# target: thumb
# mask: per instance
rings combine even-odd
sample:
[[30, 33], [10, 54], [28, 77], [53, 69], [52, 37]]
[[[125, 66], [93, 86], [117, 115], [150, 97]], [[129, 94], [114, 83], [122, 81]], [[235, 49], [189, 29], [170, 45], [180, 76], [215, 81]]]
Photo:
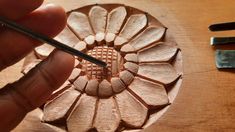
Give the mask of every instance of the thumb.
[[0, 130], [8, 131], [14, 128], [24, 117], [28, 112], [38, 107], [44, 103], [48, 99], [51, 94], [56, 88], [60, 87], [69, 76], [73, 68], [74, 64], [74, 60], [73, 56], [63, 52], [59, 51], [54, 51], [48, 58], [33, 69], [26, 75], [16, 82], [7, 85], [0, 90], [0, 117], [1, 121], [0, 126]]

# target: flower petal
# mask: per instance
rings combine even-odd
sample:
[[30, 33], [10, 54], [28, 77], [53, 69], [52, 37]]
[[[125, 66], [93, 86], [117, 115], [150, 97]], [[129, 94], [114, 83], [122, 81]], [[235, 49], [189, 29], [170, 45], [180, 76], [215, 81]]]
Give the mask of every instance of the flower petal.
[[130, 42], [128, 43], [131, 45], [137, 50], [139, 50], [149, 46], [155, 42], [157, 42], [161, 40], [161, 39], [164, 35], [166, 29], [163, 27], [148, 27], [148, 28], [143, 31], [143, 32]]
[[165, 62], [170, 60], [174, 57], [177, 52], [177, 47], [168, 45], [167, 43], [161, 43], [157, 44], [153, 47], [151, 47], [145, 50], [139, 52], [138, 56], [139, 58], [139, 62]]
[[170, 64], [166, 63], [156, 63], [152, 64], [141, 64], [139, 65], [139, 69], [137, 74], [140, 76], [144, 78], [149, 79], [153, 81], [167, 85], [171, 83], [176, 80], [179, 76], [175, 70]]
[[30, 112], [26, 115], [22, 121], [17, 127], [12, 130], [14, 132], [29, 132], [36, 131], [40, 132], [38, 131], [51, 132], [66, 132], [66, 130], [60, 128], [53, 125], [51, 125], [47, 123], [42, 123], [41, 118], [43, 114], [43, 113], [40, 108], [38, 108]]
[[107, 25], [106, 32], [109, 33], [117, 34], [119, 31], [127, 15], [127, 12], [125, 7], [121, 6], [119, 7], [118, 7], [114, 9], [108, 14]]
[[107, 14], [108, 14], [107, 10], [99, 6], [93, 6], [90, 10], [89, 14], [90, 22], [93, 28], [95, 33], [99, 33], [100, 32], [104, 33], [105, 31], [106, 22]]
[[134, 75], [128, 71], [127, 70], [123, 70], [125, 71], [120, 72], [119, 76], [122, 81], [128, 86], [133, 80], [134, 79]]
[[89, 80], [86, 86], [85, 90], [87, 94], [93, 96], [97, 96], [98, 88], [99, 83], [98, 80], [94, 79], [90, 80]]
[[73, 84], [74, 84], [75, 88], [80, 91], [83, 92], [86, 85], [88, 81], [89, 80], [87, 76], [81, 76], [79, 77], [75, 80]]
[[127, 44], [123, 46], [122, 47], [120, 50], [121, 54], [125, 54], [130, 53], [136, 52], [135, 51], [134, 47], [128, 44]]
[[132, 62], [137, 63], [138, 61], [138, 55], [134, 53], [129, 53], [131, 54], [126, 54], [124, 58], [127, 62]]
[[117, 94], [115, 99], [116, 99], [121, 116], [121, 118], [124, 122], [127, 125], [131, 127], [138, 128], [142, 127], [142, 126], [145, 122], [148, 116], [148, 109], [142, 104], [126, 90], [125, 90], [119, 94]]
[[147, 80], [136, 77], [133, 82], [129, 85], [130, 90], [132, 91], [144, 101], [149, 107], [153, 107], [153, 108], [161, 106], [166, 105], [169, 103], [168, 97], [165, 89], [164, 86], [156, 83], [151, 82]]
[[[143, 29], [147, 24], [147, 18], [145, 14], [133, 14], [135, 15], [131, 15], [128, 19], [126, 23], [116, 39], [115, 38], [114, 45], [122, 45], [126, 42], [127, 42], [135, 35]], [[121, 41], [119, 41], [119, 38], [123, 38], [123, 40]]]
[[81, 41], [76, 44], [74, 46], [75, 49], [81, 51], [82, 52], [86, 52], [87, 50], [87, 44], [83, 41]]
[[127, 62], [124, 64], [124, 68], [129, 71], [133, 73], [134, 74], [136, 74], [138, 71], [138, 67], [140, 67], [136, 64], [131, 62]]
[[78, 36], [82, 39], [84, 39], [90, 35], [94, 34], [93, 33], [92, 29], [89, 22], [88, 17], [84, 14], [80, 12], [72, 12], [68, 17], [68, 24], [76, 34]]
[[81, 69], [77, 68], [74, 68], [72, 72], [71, 73], [71, 74], [68, 79], [70, 82], [74, 82], [80, 74], [81, 73]]
[[87, 94], [83, 94], [80, 98], [76, 105], [76, 107], [72, 112], [70, 116], [68, 117], [67, 121], [67, 125], [68, 131], [73, 132], [82, 132], [90, 130], [92, 128], [92, 124], [95, 113], [95, 109], [97, 101], [97, 98], [90, 96], [85, 95]]
[[74, 90], [70, 90], [65, 92], [64, 93], [51, 101], [46, 104], [45, 105], [43, 110], [44, 114], [43, 119], [45, 122], [54, 122], [59, 121], [66, 118], [68, 112], [71, 108], [74, 103], [77, 99], [80, 94], [78, 91]]
[[54, 38], [56, 39], [56, 40], [61, 42], [71, 47], [72, 47], [80, 41], [77, 37], [68, 27], [67, 25], [62, 32]]
[[105, 99], [100, 99], [98, 103], [98, 106], [96, 115], [94, 123], [94, 127], [99, 131], [101, 132], [108, 131], [114, 132], [118, 127], [120, 123], [120, 117], [117, 106], [116, 106], [115, 101], [112, 96], [111, 98]]
[[111, 96], [113, 94], [112, 89], [110, 82], [105, 79], [99, 84], [98, 95], [99, 97], [104, 98]]
[[125, 89], [126, 87], [122, 80], [118, 77], [112, 77], [111, 79], [111, 83], [113, 90], [115, 93], [119, 93]]
[[36, 47], [35, 50], [36, 56], [40, 58], [41, 59], [45, 59], [48, 55], [49, 57], [49, 55], [55, 48], [52, 46], [47, 44], [43, 44], [43, 45]]

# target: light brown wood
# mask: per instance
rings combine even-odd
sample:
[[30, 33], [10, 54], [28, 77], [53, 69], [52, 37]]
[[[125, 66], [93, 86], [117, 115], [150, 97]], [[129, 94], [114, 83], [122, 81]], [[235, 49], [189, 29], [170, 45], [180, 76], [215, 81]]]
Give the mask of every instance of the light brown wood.
[[126, 70], [125, 70], [119, 73], [119, 75], [120, 79], [127, 85], [128, 85], [133, 81], [134, 77], [134, 75], [128, 71]]
[[120, 119], [120, 115], [114, 99], [111, 97], [112, 98], [104, 99], [100, 99], [98, 103], [96, 116], [94, 121], [94, 125], [93, 125], [98, 131], [103, 132], [108, 132], [115, 131], [118, 127], [121, 120]]
[[78, 36], [82, 39], [84, 39], [88, 36], [92, 34], [93, 34], [93, 32], [91, 27], [89, 23], [88, 17], [87, 15], [80, 12], [72, 12], [68, 17], [68, 21], [67, 21], [69, 26], [71, 27], [76, 34]]
[[81, 41], [77, 43], [74, 47], [75, 49], [81, 51], [82, 52], [86, 52], [87, 50], [87, 44], [83, 41]]
[[98, 88], [99, 84], [98, 80], [94, 79], [90, 80], [87, 82], [87, 84], [85, 90], [87, 94], [93, 96], [97, 96], [98, 94]]
[[124, 22], [125, 18], [126, 18], [127, 14], [125, 7], [121, 6], [120, 6], [116, 8], [111, 11], [108, 15], [107, 25], [106, 30], [107, 33], [117, 34], [119, 31]]
[[111, 82], [112, 88], [115, 93], [118, 93], [124, 90], [126, 87], [122, 80], [118, 77], [113, 77], [112, 79], [111, 77]]
[[103, 98], [110, 97], [112, 94], [113, 96], [112, 88], [110, 82], [106, 80], [104, 80], [99, 84], [98, 93], [99, 97]]
[[137, 63], [138, 62], [138, 58], [137, 54], [133, 53], [129, 53], [131, 54], [126, 54], [124, 58], [126, 61], [131, 62]]
[[58, 40], [58, 41], [63, 43], [71, 47], [72, 47], [80, 41], [76, 36], [69, 28], [67, 25], [62, 32], [54, 38], [57, 40]]
[[75, 88], [80, 91], [83, 92], [88, 81], [89, 80], [87, 76], [81, 76], [79, 77], [75, 80], [73, 84], [74, 84]]
[[136, 74], [138, 71], [139, 65], [136, 64], [131, 62], [127, 62], [124, 64], [124, 68], [129, 71], [133, 73], [134, 74]]
[[[97, 2], [106, 3], [115, 2], [123, 3], [143, 10], [157, 17], [171, 32], [173, 34], [181, 48], [183, 53], [184, 73], [182, 85], [176, 99], [173, 103], [168, 111], [153, 125], [145, 129], [145, 131], [164, 131], [168, 132], [183, 131], [234, 131], [234, 104], [233, 106], [234, 98], [234, 90], [235, 85], [231, 82], [235, 81], [233, 72], [225, 71], [219, 71], [215, 68], [214, 61], [214, 49], [209, 46], [209, 37], [213, 35], [231, 35], [235, 32], [230, 32], [210, 33], [207, 28], [209, 24], [214, 22], [231, 21], [233, 20], [234, 12], [231, 11], [234, 9], [235, 1], [233, 0], [222, 1], [220, 0], [207, 1], [201, 0], [194, 1], [186, 0], [179, 0], [175, 1], [169, 0], [141, 0], [137, 1], [133, 0], [104, 0], [100, 1], [92, 0], [88, 1], [84, 0], [70, 0], [69, 2], [66, 0], [49, 0], [45, 3], [53, 2], [63, 6], [67, 10], [69, 10], [89, 4], [93, 4]], [[22, 75], [20, 73], [22, 62], [21, 62], [5, 70], [0, 73], [0, 83], [3, 87], [7, 82], [11, 82], [17, 79]], [[36, 123], [33, 125], [28, 125], [33, 121], [28, 121], [27, 124], [20, 128], [18, 127], [22, 131], [43, 129]], [[225, 46], [226, 49], [233, 49], [233, 47]], [[30, 130], [26, 128], [30, 126]], [[198, 13], [200, 11], [203, 13]]]
[[[126, 41], [126, 42], [139, 32], [139, 31], [145, 27], [147, 23], [147, 18], [145, 14], [133, 14], [135, 15], [131, 15], [128, 19], [122, 30], [119, 34], [118, 36], [125, 39]], [[114, 43], [116, 46], [116, 42], [119, 45], [121, 45], [121, 43], [118, 43], [117, 42], [115, 39]], [[124, 42], [125, 41], [121, 42], [124, 43]]]
[[122, 46], [121, 50], [120, 48], [121, 54], [123, 54], [131, 53], [135, 52], [135, 51], [134, 47], [129, 44], [125, 44], [127, 45]]
[[144, 48], [155, 42], [156, 42], [160, 41], [162, 37], [163, 37], [165, 32], [165, 28], [163, 27], [149, 27], [146, 29], [134, 39], [130, 42], [128, 43], [131, 45], [137, 50], [143, 49]]
[[139, 69], [137, 74], [142, 77], [148, 79], [167, 85], [171, 83], [176, 80], [179, 76], [176, 71], [170, 64], [167, 63], [163, 64], [165, 63], [162, 63], [158, 64], [141, 64], [139, 65]]
[[149, 107], [158, 107], [163, 105], [167, 105], [168, 103], [169, 102], [167, 93], [163, 85], [154, 83], [147, 80], [136, 77], [130, 85], [128, 86], [132, 92], [133, 92], [143, 100], [148, 106]]
[[33, 68], [42, 61], [40, 60], [42, 59], [37, 59], [32, 62], [28, 64], [23, 67], [21, 72], [24, 74], [26, 74]]
[[94, 31], [96, 34], [100, 33], [104, 33], [105, 31], [106, 21], [108, 12], [107, 11], [107, 10], [99, 6], [93, 6], [90, 10], [89, 14], [89, 18], [91, 25], [92, 26]]
[[74, 68], [71, 74], [68, 79], [70, 80], [68, 81], [74, 82], [80, 74], [81, 73], [81, 69], [75, 68]]
[[44, 44], [40, 46], [35, 48], [35, 54], [41, 59], [45, 59], [55, 48], [53, 46], [46, 44]]
[[116, 95], [117, 104], [118, 104], [120, 112], [121, 112], [121, 119], [128, 125], [132, 127], [138, 128], [138, 127], [140, 128], [144, 123], [147, 118], [147, 112], [148, 114], [147, 108], [143, 105], [137, 100], [126, 90], [121, 93]]
[[65, 91], [64, 94], [61, 95], [57, 97], [51, 101], [45, 104], [43, 111], [43, 121], [48, 122], [57, 122], [67, 118], [66, 116], [68, 116], [68, 112], [71, 108], [71, 107], [77, 99], [80, 94], [78, 91], [72, 90], [67, 90], [69, 91]]
[[84, 93], [79, 100], [77, 104], [74, 109], [74, 110], [68, 118], [67, 121], [68, 127], [68, 131], [73, 132], [84, 132], [90, 130], [92, 128], [92, 124], [95, 113], [95, 108], [97, 100], [95, 97], [85, 95]]
[[147, 49], [143, 50], [138, 54], [139, 62], [161, 62], [161, 61], [163, 62], [170, 61], [174, 56], [177, 52], [177, 47], [169, 45], [168, 45], [165, 43], [160, 43], [156, 44], [153, 44], [155, 45]]

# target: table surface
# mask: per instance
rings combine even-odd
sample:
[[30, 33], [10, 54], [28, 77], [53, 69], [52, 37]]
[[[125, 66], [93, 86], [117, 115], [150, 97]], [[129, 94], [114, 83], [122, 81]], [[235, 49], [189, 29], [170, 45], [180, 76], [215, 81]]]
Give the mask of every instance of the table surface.
[[[187, 131], [235, 131], [235, 83], [232, 82], [235, 81], [234, 70], [218, 70], [215, 66], [215, 49], [235, 49], [235, 46], [212, 47], [209, 43], [210, 36], [227, 36], [235, 34], [235, 31], [219, 32], [215, 33], [208, 31], [208, 27], [211, 23], [233, 21], [235, 15], [234, 10], [235, 4], [235, 0], [163, 0], [93, 0], [48, 0], [44, 3], [49, 3], [53, 2], [62, 6], [67, 10], [75, 9], [75, 8], [90, 4], [99, 3], [121, 3], [135, 7], [148, 12], [159, 19], [164, 25], [170, 29], [183, 52], [183, 64], [184, 72], [182, 85], [178, 95], [173, 103], [166, 113], [153, 125], [146, 129], [146, 131]], [[17, 79], [21, 76], [20, 69], [22, 65], [22, 61], [0, 73], [0, 86], [2, 86]]]

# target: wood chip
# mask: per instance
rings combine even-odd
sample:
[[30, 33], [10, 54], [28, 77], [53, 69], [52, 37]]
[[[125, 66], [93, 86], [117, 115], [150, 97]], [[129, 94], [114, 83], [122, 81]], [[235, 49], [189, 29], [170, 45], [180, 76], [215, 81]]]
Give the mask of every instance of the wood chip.
[[132, 45], [136, 50], [139, 50], [149, 46], [155, 42], [157, 42], [161, 40], [161, 39], [164, 35], [166, 29], [163, 27], [149, 27], [146, 29], [133, 40], [128, 44]]
[[46, 57], [50, 55], [50, 54], [55, 48], [53, 46], [46, 44], [44, 44], [40, 46], [35, 48], [35, 52], [37, 56], [41, 59], [45, 59]]
[[81, 69], [75, 68], [74, 68], [71, 74], [68, 79], [70, 82], [74, 82], [80, 74], [81, 73]]
[[43, 111], [44, 113], [43, 120], [46, 122], [53, 122], [61, 120], [66, 118], [67, 114], [71, 107], [74, 103], [80, 94], [78, 91], [74, 90], [69, 90], [71, 91], [67, 91], [61, 95], [49, 102], [50, 103], [45, 104]]
[[67, 25], [62, 32], [54, 38], [56, 39], [56, 40], [65, 44], [71, 47], [72, 47], [80, 41], [77, 37], [68, 27]]
[[80, 12], [73, 12], [68, 16], [68, 20], [67, 21], [69, 26], [73, 29], [77, 36], [78, 35], [81, 39], [85, 39], [88, 36], [93, 34], [93, 32], [89, 22], [88, 17], [84, 14]]
[[118, 36], [121, 37], [125, 38], [125, 39], [129, 40], [140, 31], [147, 25], [147, 18], [145, 14], [133, 14], [135, 15], [131, 15], [128, 19], [126, 23], [121, 31]]
[[90, 11], [89, 14], [90, 21], [95, 33], [100, 33], [100, 32], [104, 33], [105, 31], [106, 21], [108, 12], [107, 11], [107, 10], [99, 6], [93, 6]]
[[113, 92], [112, 93], [112, 88], [110, 82], [108, 82], [108, 81], [104, 79], [101, 83], [100, 81], [98, 92], [98, 96], [102, 98], [104, 98], [112, 96]]
[[121, 116], [121, 118], [125, 123], [127, 125], [131, 127], [138, 128], [140, 128], [145, 122], [148, 116], [148, 109], [142, 104], [126, 90], [125, 90], [119, 94], [117, 94], [115, 99], [116, 99]]
[[86, 85], [88, 81], [89, 80], [87, 76], [81, 76], [79, 77], [75, 80], [73, 84], [74, 84], [75, 88], [76, 89], [82, 92], [83, 92]]
[[86, 52], [87, 50], [87, 44], [83, 41], [81, 41], [77, 43], [74, 47], [75, 49], [81, 51], [82, 52]]
[[173, 65], [171, 65], [167, 63], [158, 63], [154, 64], [141, 64], [139, 65], [139, 69], [137, 74], [142, 77], [153, 80], [154, 81], [165, 84], [166, 85], [171, 83], [176, 80], [179, 76], [176, 71], [172, 66]]
[[89, 80], [85, 89], [86, 93], [89, 95], [93, 96], [97, 96], [98, 88], [99, 83], [98, 80], [94, 79], [90, 80]]
[[111, 79], [111, 83], [113, 90], [115, 93], [119, 93], [125, 89], [127, 87], [125, 85], [119, 77], [112, 77]]
[[120, 79], [127, 85], [128, 85], [132, 82], [134, 78], [133, 74], [126, 70], [125, 70], [119, 73], [119, 75]]
[[124, 58], [127, 62], [132, 62], [137, 63], [138, 61], [138, 55], [134, 53], [129, 53], [131, 54], [126, 54]]
[[95, 119], [94, 123], [94, 127], [100, 132], [114, 132], [118, 127], [120, 123], [120, 117], [118, 109], [115, 103], [115, 100], [111, 97], [112, 98], [104, 99], [100, 99], [98, 103], [97, 113]]
[[150, 107], [157, 107], [161, 106], [166, 105], [169, 103], [168, 97], [165, 89], [163, 85], [155, 83], [152, 82], [147, 80], [136, 77], [134, 80], [128, 87], [137, 95]]
[[85, 95], [87, 94], [83, 94], [80, 98], [77, 104], [75, 109], [74, 109], [69, 117], [68, 116], [67, 123], [67, 127], [69, 132], [82, 132], [89, 131], [92, 127], [92, 122], [95, 114], [95, 110], [97, 99], [97, 98], [90, 96]]
[[124, 22], [125, 19], [127, 15], [127, 11], [126, 11], [125, 7], [121, 6], [119, 7], [118, 7], [114, 9], [108, 14], [107, 25], [106, 32], [109, 33], [117, 34], [119, 31]]
[[138, 56], [139, 58], [139, 62], [165, 62], [171, 60], [177, 52], [177, 47], [173, 46], [167, 45], [167, 43], [159, 43], [161, 44], [157, 44], [153, 47], [151, 47], [145, 50], [139, 52]]
[[138, 71], [138, 67], [140, 67], [136, 64], [131, 62], [127, 62], [124, 64], [124, 68], [129, 71], [133, 73], [134, 74], [136, 74]]

